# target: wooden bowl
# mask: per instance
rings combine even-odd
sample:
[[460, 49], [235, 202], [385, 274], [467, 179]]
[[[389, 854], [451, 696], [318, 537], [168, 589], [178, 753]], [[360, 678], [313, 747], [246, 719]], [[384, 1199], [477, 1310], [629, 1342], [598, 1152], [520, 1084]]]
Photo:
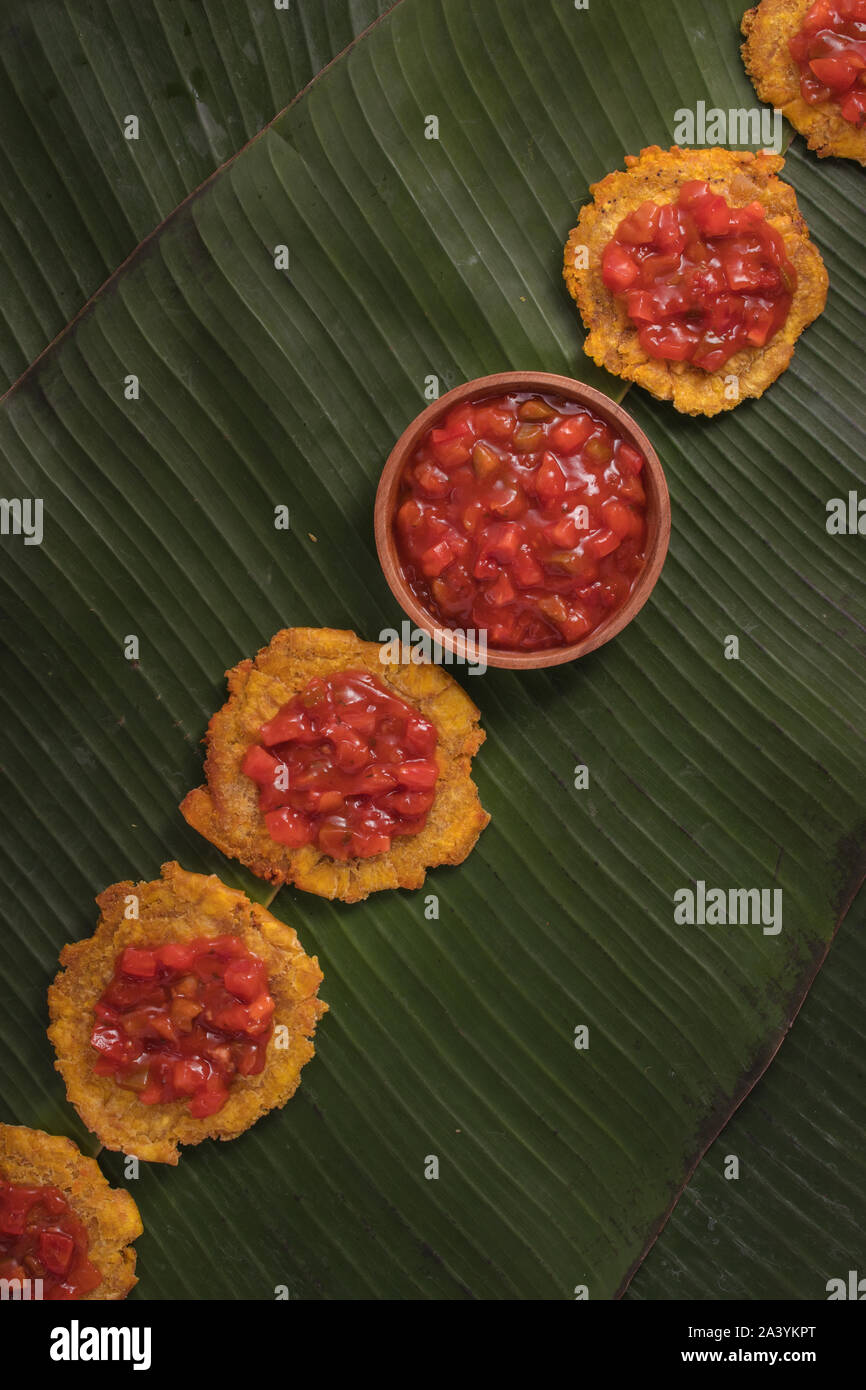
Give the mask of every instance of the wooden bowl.
[[450, 409], [463, 402], [514, 391], [555, 394], [582, 405], [611, 426], [647, 460], [642, 476], [647, 496], [646, 510], [648, 541], [646, 561], [625, 604], [583, 638], [574, 643], [533, 652], [487, 646], [487, 665], [515, 669], [539, 668], [566, 663], [590, 653], [620, 633], [646, 603], [659, 577], [668, 549], [671, 520], [670, 497], [661, 464], [649, 440], [624, 409], [599, 391], [567, 377], [541, 372], [506, 372], [471, 380], [455, 388], [423, 410], [398, 439], [384, 467], [377, 490], [374, 521], [377, 550], [384, 575], [399, 604], [417, 628], [429, 634], [460, 661], [474, 660], [461, 635], [446, 627], [419, 602], [404, 578], [393, 529], [393, 518], [403, 468], [423, 435]]

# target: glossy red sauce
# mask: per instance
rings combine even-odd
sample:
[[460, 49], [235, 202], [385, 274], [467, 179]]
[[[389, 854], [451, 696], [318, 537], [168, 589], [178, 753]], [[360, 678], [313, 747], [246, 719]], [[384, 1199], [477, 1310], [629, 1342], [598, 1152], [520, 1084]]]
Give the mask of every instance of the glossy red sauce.
[[638, 340], [649, 357], [688, 362], [708, 372], [719, 370], [740, 349], [764, 347], [786, 322], [796, 284], [796, 271], [787, 256], [781, 235], [766, 221], [763, 207], [758, 201], [736, 208], [702, 181], [684, 182], [675, 203], [660, 204], [648, 200], [622, 219], [602, 256], [602, 274], [605, 285], [620, 299], [638, 331]]
[[492, 647], [534, 651], [570, 644], [592, 632], [626, 601], [645, 562], [646, 496], [642, 480], [643, 456], [601, 419], [571, 401], [552, 395], [515, 392], [455, 406], [416, 446], [400, 481], [394, 524], [398, 553], [405, 579], [423, 607], [443, 627], [484, 630]]
[[260, 786], [259, 801], [270, 837], [291, 847], [315, 845], [332, 859], [364, 858], [387, 852], [395, 836], [417, 834], [425, 826], [435, 795], [438, 772], [436, 759], [437, 731], [431, 722], [365, 670], [351, 670], [313, 679], [260, 730], [261, 743], [250, 745], [241, 769]]
[[35, 1280], [42, 1280], [41, 1298], [50, 1302], [77, 1299], [97, 1288], [102, 1281], [101, 1273], [88, 1259], [89, 1239], [86, 1227], [72, 1209], [63, 1193], [57, 1187], [21, 1185], [7, 1181], [0, 1173], [0, 1279], [31, 1280], [30, 1298], [37, 1298]]
[[95, 1006], [96, 1021], [90, 1042], [100, 1055], [93, 1068], [97, 1075], [112, 1076], [119, 1085], [135, 1091], [144, 1105], [184, 1099], [192, 1116], [202, 1118], [219, 1111], [226, 1102], [233, 1077], [255, 1075], [264, 1069], [274, 1010], [265, 964], [232, 935], [124, 949], [117, 959], [112, 980]]
[[858, 128], [866, 123], [866, 0], [817, 0], [805, 14], [799, 33], [789, 41], [790, 52], [799, 70], [801, 96], [810, 106], [832, 101], [837, 103], [843, 118]]

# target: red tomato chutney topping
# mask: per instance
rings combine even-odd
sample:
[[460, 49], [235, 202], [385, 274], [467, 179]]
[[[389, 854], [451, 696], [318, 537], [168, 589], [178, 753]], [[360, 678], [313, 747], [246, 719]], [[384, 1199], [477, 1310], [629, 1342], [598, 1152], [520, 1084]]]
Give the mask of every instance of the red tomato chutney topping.
[[858, 127], [866, 124], [866, 0], [817, 0], [806, 13], [798, 34], [789, 41], [789, 50], [800, 72], [800, 89], [803, 100], [812, 106], [832, 100], [838, 103], [843, 119]]
[[112, 979], [95, 1006], [96, 1021], [90, 1042], [100, 1055], [93, 1069], [97, 1075], [112, 1076], [120, 1086], [133, 1090], [144, 1105], [186, 1099], [191, 1116], [201, 1119], [220, 1110], [227, 1100], [233, 1077], [259, 1074], [264, 1068], [274, 1009], [266, 966], [238, 937], [229, 935], [139, 947], [127, 946], [118, 957]]
[[576, 403], [554, 395], [516, 392], [457, 405], [420, 440], [402, 474], [393, 524], [404, 577], [420, 603], [445, 627], [486, 630], [489, 646], [530, 651], [568, 645], [588, 635], [625, 602], [644, 563], [646, 538], [645, 492], [641, 477], [645, 458], [606, 423]]
[[676, 202], [661, 205], [647, 200], [620, 222], [601, 259], [604, 284], [623, 303], [638, 332], [638, 340], [649, 357], [686, 362], [710, 372], [720, 369], [739, 349], [763, 347], [779, 330], [787, 319], [796, 285], [796, 271], [787, 256], [781, 235], [765, 221], [764, 207], [758, 201], [736, 208], [703, 181], [691, 180], [682, 185]]
[[293, 848], [312, 844], [333, 859], [366, 858], [389, 851], [394, 836], [416, 834], [423, 829], [434, 799], [439, 772], [435, 756], [438, 735], [435, 725], [364, 670], [351, 670], [313, 679], [260, 730], [260, 742], [249, 746], [241, 770], [260, 786], [259, 801], [270, 837]]
[[57, 1187], [21, 1185], [7, 1181], [0, 1173], [0, 1279], [42, 1280], [42, 1299], [53, 1301], [77, 1299], [97, 1288], [102, 1281], [102, 1273], [88, 1260], [89, 1236], [85, 1226], [72, 1209], [63, 1193]]

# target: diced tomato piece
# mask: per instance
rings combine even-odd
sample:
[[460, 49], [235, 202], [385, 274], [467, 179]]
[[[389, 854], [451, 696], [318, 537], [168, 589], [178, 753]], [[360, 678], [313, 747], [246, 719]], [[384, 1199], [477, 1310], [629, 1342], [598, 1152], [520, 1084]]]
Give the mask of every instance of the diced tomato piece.
[[486, 506], [479, 499], [475, 499], [462, 511], [461, 523], [465, 533], [474, 534], [481, 522], [486, 518], [487, 512]]
[[636, 475], [640, 473], [644, 464], [643, 455], [631, 445], [623, 440], [619, 440], [614, 451], [617, 464], [620, 470]]
[[284, 786], [280, 787], [276, 783], [272, 785], [260, 785], [258, 804], [262, 812], [274, 810], [295, 800], [294, 793]]
[[814, 58], [810, 60], [810, 67], [819, 81], [832, 90], [847, 90], [854, 82], [858, 68], [864, 64], [855, 65], [853, 53], [850, 57], [840, 57]]
[[432, 790], [411, 790], [393, 792], [389, 796], [388, 801], [389, 807], [393, 807], [404, 818], [416, 818], [428, 813], [432, 805], [435, 794]]
[[486, 528], [481, 538], [481, 548], [482, 554], [505, 562], [512, 560], [516, 554], [521, 544], [521, 532], [518, 526], [513, 523], [496, 523]]
[[587, 613], [580, 608], [576, 603], [572, 602], [567, 605], [566, 615], [559, 625], [566, 642], [577, 642], [592, 629], [592, 624]]
[[449, 540], [443, 539], [424, 551], [420, 562], [423, 573], [430, 578], [436, 577], [444, 571], [455, 559], [454, 551]]
[[722, 344], [705, 339], [701, 341], [692, 356], [692, 362], [707, 371], [711, 372], [719, 369], [727, 359], [728, 355], [726, 347]]
[[366, 766], [370, 759], [369, 743], [361, 734], [347, 725], [340, 723], [330, 729], [330, 740], [334, 747], [337, 766], [346, 772], [355, 772]]
[[348, 858], [352, 852], [352, 832], [341, 818], [332, 820], [325, 820], [319, 828], [317, 840], [319, 848], [330, 857], [341, 860]]
[[426, 760], [413, 760], [404, 762], [393, 769], [398, 782], [402, 785], [412, 790], [429, 789], [435, 786], [439, 773], [437, 763]]
[[588, 538], [587, 542], [596, 558], [601, 558], [617, 549], [621, 542], [621, 537], [610, 529], [601, 529]]
[[513, 412], [490, 405], [479, 405], [474, 408], [474, 427], [477, 438], [482, 440], [489, 439], [502, 443], [510, 440], [516, 427], [517, 419]]
[[377, 711], [375, 705], [369, 705], [361, 700], [353, 704], [347, 705], [341, 710], [340, 718], [342, 722], [366, 737], [368, 737], [374, 733], [377, 723]]
[[551, 449], [560, 454], [571, 455], [578, 451], [598, 426], [590, 415], [582, 411], [567, 415], [550, 428], [548, 439]]
[[638, 536], [643, 534], [644, 526], [643, 518], [633, 509], [615, 499], [609, 499], [602, 505], [602, 511], [606, 524], [618, 537], [623, 538], [630, 535]]
[[640, 343], [650, 355], [671, 360], [687, 360], [692, 354], [698, 335], [687, 330], [676, 324], [668, 326], [649, 325], [641, 328], [638, 335]]
[[500, 606], [512, 602], [516, 596], [516, 591], [513, 584], [507, 575], [503, 570], [485, 592], [485, 597], [488, 602], [496, 606]]
[[242, 1044], [237, 1046], [237, 1069], [240, 1075], [247, 1076], [258, 1074], [265, 1069], [266, 1055], [263, 1049]]
[[552, 544], [561, 549], [570, 549], [577, 544], [581, 533], [572, 514], [566, 514], [558, 520], [544, 528], [544, 532]]
[[227, 1005], [214, 1013], [213, 1021], [222, 1031], [232, 1033], [242, 1033], [248, 1031], [250, 1020], [249, 1014], [246, 1006], [240, 1002]]
[[541, 584], [544, 578], [544, 572], [541, 565], [533, 554], [528, 545], [523, 545], [511, 563], [511, 571], [518, 584], [525, 589]]
[[620, 293], [634, 285], [639, 276], [638, 265], [630, 254], [615, 241], [610, 241], [602, 256], [602, 278], [606, 287], [614, 293]]
[[630, 290], [626, 295], [626, 303], [629, 316], [633, 320], [651, 323], [655, 320], [657, 309], [655, 296], [649, 291], [645, 289]]
[[280, 713], [261, 727], [260, 734], [263, 743], [268, 747], [309, 736], [310, 732], [309, 718], [304, 711], [296, 710], [288, 710]]
[[710, 184], [704, 181], [691, 180], [684, 182], [680, 189], [679, 200], [680, 206], [690, 210], [697, 204], [711, 195]]
[[172, 1069], [172, 1085], [177, 1092], [182, 1095], [192, 1095], [206, 1083], [211, 1073], [210, 1065], [203, 1058], [189, 1057], [174, 1062]]
[[662, 251], [679, 254], [684, 248], [686, 243], [686, 235], [681, 226], [678, 206], [674, 203], [662, 205], [659, 214], [657, 231], [655, 238], [656, 243]]
[[[495, 516], [510, 520], [517, 518], [525, 512], [527, 507], [526, 497], [522, 487], [502, 479], [497, 479], [489, 494], [489, 509]], [[469, 548], [469, 542], [463, 537], [459, 537], [460, 541], [464, 546], [464, 551]]]
[[447, 418], [444, 424], [431, 430], [431, 439], [433, 443], [441, 443], [474, 435], [473, 408], [469, 405], [463, 405], [455, 408]]
[[268, 833], [271, 838], [290, 847], [299, 847], [311, 843], [314, 838], [314, 830], [310, 821], [304, 816], [288, 807], [283, 808], [265, 813], [264, 817]]
[[866, 90], [860, 91], [855, 90], [846, 95], [841, 104], [840, 110], [845, 120], [859, 127], [863, 126], [866, 121]]
[[[358, 794], [374, 796], [393, 787], [397, 780], [397, 765], [390, 766], [384, 765], [372, 765], [361, 772], [356, 779], [356, 785]], [[377, 746], [377, 756], [384, 756], [384, 751], [381, 746]]]
[[788, 41], [789, 52], [796, 63], [800, 64], [808, 60], [809, 39], [807, 35], [801, 32], [796, 35]]
[[730, 213], [727, 201], [722, 195], [711, 195], [696, 202], [693, 208], [693, 214], [695, 222], [699, 229], [704, 235], [712, 238], [723, 236], [730, 231]]
[[228, 934], [224, 934], [210, 939], [208, 944], [209, 950], [221, 958], [234, 959], [245, 955], [245, 948], [242, 941], [238, 937]]
[[156, 976], [158, 968], [157, 956], [153, 950], [141, 949], [129, 945], [123, 952], [121, 959], [121, 968], [123, 973], [136, 979], [149, 979]]
[[655, 238], [659, 222], [661, 206], [652, 201], [646, 201], [622, 219], [617, 230], [617, 237], [619, 241], [635, 245], [651, 244]]
[[822, 28], [832, 29], [836, 20], [836, 11], [839, 0], [815, 0], [808, 10], [804, 20], [804, 28], [811, 37]]
[[469, 462], [471, 456], [472, 436], [468, 433], [459, 437], [445, 439], [440, 442], [433, 442], [431, 447], [437, 463], [441, 469], [448, 473]]
[[424, 509], [417, 499], [410, 498], [399, 506], [396, 516], [396, 524], [404, 535], [410, 534], [421, 525], [424, 519]]
[[256, 998], [249, 1002], [247, 1009], [250, 1022], [250, 1029], [257, 1034], [261, 1032], [262, 1028], [271, 1018], [275, 1009], [274, 1001], [265, 988]]
[[724, 257], [724, 269], [727, 282], [731, 290], [737, 292], [745, 292], [756, 291], [762, 289], [763, 268], [759, 260], [753, 255], [733, 250]]
[[552, 507], [561, 502], [565, 495], [566, 489], [566, 478], [561, 466], [554, 454], [548, 451], [544, 453], [535, 474], [534, 484], [537, 495], [539, 499], [545, 507]]
[[52, 1274], [63, 1275], [67, 1272], [75, 1249], [75, 1241], [71, 1236], [61, 1231], [53, 1230], [42, 1230], [39, 1235], [37, 1247], [39, 1258], [46, 1269]]
[[267, 972], [263, 961], [248, 957], [232, 960], [227, 967], [223, 977], [226, 988], [244, 1002], [249, 1003], [265, 990], [268, 982]]
[[645, 507], [646, 501], [646, 493], [639, 476], [629, 473], [623, 473], [616, 489], [616, 494], [620, 500], [630, 503], [641, 508]]
[[489, 554], [482, 552], [476, 561], [472, 573], [473, 578], [477, 580], [494, 579], [499, 572], [499, 562], [492, 558]]
[[407, 744], [413, 751], [424, 756], [431, 754], [435, 748], [437, 740], [436, 728], [430, 721], [419, 715], [412, 715], [407, 722], [405, 729], [405, 736]]
[[272, 783], [279, 763], [278, 759], [268, 752], [260, 745], [254, 744], [248, 748], [241, 765], [241, 772], [261, 784]]
[[747, 334], [748, 341], [755, 346], [763, 346], [768, 339], [773, 323], [773, 314], [771, 309], [762, 310], [758, 309], [749, 316], [749, 326]]
[[189, 1112], [195, 1118], [205, 1118], [219, 1111], [225, 1103], [228, 1096], [228, 1090], [221, 1084], [219, 1087], [209, 1088], [198, 1092], [189, 1103]]
[[738, 222], [738, 226], [742, 228], [764, 222], [766, 217], [765, 208], [759, 201], [755, 200], [735, 211]]
[[351, 838], [351, 852], [353, 856], [366, 858], [389, 852], [391, 847], [391, 836], [381, 831], [355, 830]]
[[446, 428], [458, 431], [462, 434], [474, 435], [474, 405], [470, 402], [464, 402], [454, 407], [449, 413], [446, 420]]
[[451, 488], [451, 483], [448, 473], [429, 462], [416, 466], [415, 473], [416, 481], [427, 497], [442, 497], [447, 496]]
[[191, 943], [173, 942], [168, 942], [158, 947], [157, 956], [160, 964], [171, 970], [187, 972], [191, 969], [197, 953], [195, 945]]

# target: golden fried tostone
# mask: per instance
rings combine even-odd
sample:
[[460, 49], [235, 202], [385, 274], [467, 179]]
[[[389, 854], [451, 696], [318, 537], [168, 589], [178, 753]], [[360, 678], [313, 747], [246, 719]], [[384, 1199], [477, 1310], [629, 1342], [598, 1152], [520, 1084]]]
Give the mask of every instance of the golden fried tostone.
[[[207, 784], [189, 793], [179, 807], [187, 822], [228, 855], [238, 859], [258, 875], [276, 884], [292, 883], [305, 891], [353, 903], [380, 889], [420, 887], [428, 867], [463, 862], [491, 817], [482, 808], [471, 776], [471, 759], [486, 737], [478, 725], [479, 711], [453, 678], [434, 664], [382, 664], [379, 644], [361, 641], [353, 632], [330, 629], [282, 629], [254, 660], [246, 659], [227, 673], [230, 698], [209, 722], [205, 768]], [[269, 836], [258, 803], [258, 787], [239, 770], [248, 746], [258, 740], [260, 728], [313, 678], [351, 669], [365, 669], [430, 720], [438, 730], [436, 757], [439, 769], [435, 798], [425, 826], [418, 834], [396, 837], [387, 853], [365, 859], [333, 860], [312, 844], [295, 849], [276, 842]]]
[[746, 69], [761, 100], [779, 109], [795, 129], [805, 137], [808, 145], [820, 157], [835, 156], [856, 160], [866, 166], [866, 127], [857, 127], [842, 116], [837, 102], [831, 100], [817, 105], [808, 104], [801, 95], [799, 67], [789, 53], [788, 41], [796, 36], [814, 0], [761, 0], [760, 4], [744, 14], [740, 28], [747, 39], [740, 49]]
[[[94, 936], [64, 948], [59, 959], [64, 967], [48, 991], [51, 1026], [47, 1032], [57, 1052], [56, 1066], [65, 1080], [68, 1098], [103, 1145], [146, 1161], [178, 1164], [178, 1144], [196, 1144], [207, 1138], [234, 1139], [270, 1110], [283, 1106], [297, 1090], [302, 1067], [315, 1055], [311, 1037], [328, 1006], [315, 996], [323, 977], [316, 958], [307, 957], [294, 930], [212, 875], [189, 874], [173, 862], [163, 864], [161, 880], [140, 883], [122, 882], [111, 885], [95, 899], [102, 913]], [[132, 1090], [119, 1086], [112, 1076], [94, 1075], [95, 1053], [89, 1041], [94, 1024], [94, 1006], [112, 978], [117, 957], [128, 946], [157, 945], [232, 934], [266, 964], [275, 1010], [265, 1069], [257, 1075], [233, 1077], [227, 1101], [217, 1113], [200, 1119], [191, 1116], [184, 1100], [144, 1105]], [[138, 898], [138, 920], [126, 919], [127, 898]], [[288, 1043], [277, 1047], [278, 1036]]]
[[130, 1243], [144, 1232], [137, 1206], [129, 1192], [111, 1187], [94, 1159], [83, 1156], [71, 1140], [26, 1127], [0, 1124], [0, 1176], [15, 1184], [56, 1187], [64, 1195], [75, 1214], [86, 1228], [89, 1240], [88, 1259], [102, 1274], [102, 1282], [80, 1300], [123, 1300], [138, 1281], [135, 1275], [136, 1254]]
[[[768, 152], [734, 152], [720, 148], [699, 150], [650, 146], [637, 157], [626, 156], [626, 171], [615, 171], [590, 188], [595, 200], [584, 206], [566, 244], [563, 274], [569, 291], [579, 307], [588, 334], [583, 349], [598, 364], [614, 374], [641, 385], [659, 399], [670, 400], [681, 413], [713, 415], [733, 407], [744, 397], [758, 397], [788, 367], [797, 337], [824, 309], [828, 280], [823, 261], [798, 210], [794, 189], [775, 176], [785, 160]], [[637, 332], [624, 307], [602, 281], [601, 256], [623, 217], [646, 201], [676, 202], [681, 185], [691, 180], [705, 181], [735, 207], [758, 201], [764, 206], [767, 222], [781, 234], [788, 258], [797, 271], [797, 286], [785, 324], [764, 347], [739, 350], [717, 372], [707, 372], [687, 362], [652, 358], [640, 345]], [[584, 270], [578, 263], [583, 245], [588, 248], [588, 265]], [[736, 377], [738, 393], [725, 392], [732, 376]]]

